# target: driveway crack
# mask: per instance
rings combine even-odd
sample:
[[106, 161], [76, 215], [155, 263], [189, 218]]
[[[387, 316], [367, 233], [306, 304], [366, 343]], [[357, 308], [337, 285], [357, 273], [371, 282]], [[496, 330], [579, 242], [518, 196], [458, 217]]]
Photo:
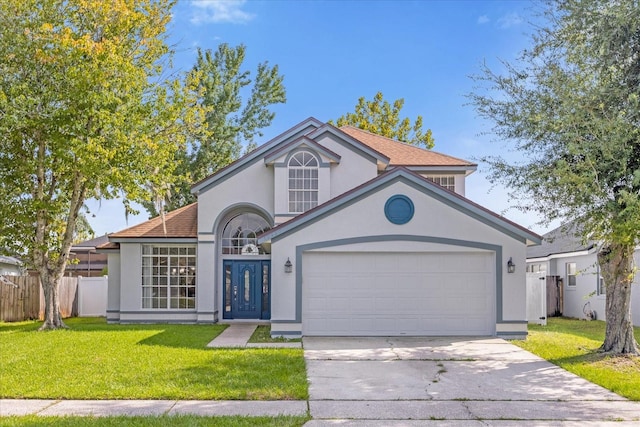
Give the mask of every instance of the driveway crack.
[[402, 359], [399, 353], [397, 352], [393, 342], [391, 339], [392, 338], [386, 338], [386, 340], [385, 340], [389, 347], [390, 351], [394, 354], [395, 358], [392, 360], [402, 360]]
[[469, 417], [469, 419], [477, 420], [478, 421], [484, 425], [490, 425], [480, 418], [475, 414], [473, 412], [466, 401], [462, 400], [464, 401], [460, 401], [461, 405], [465, 410], [467, 413]]

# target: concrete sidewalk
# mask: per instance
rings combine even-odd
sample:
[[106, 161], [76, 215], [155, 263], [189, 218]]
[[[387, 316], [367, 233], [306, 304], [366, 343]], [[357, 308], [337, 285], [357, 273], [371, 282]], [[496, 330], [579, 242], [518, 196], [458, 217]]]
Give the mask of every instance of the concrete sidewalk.
[[224, 331], [210, 342], [207, 346], [209, 348], [302, 348], [302, 342], [284, 342], [262, 343], [249, 343], [248, 341], [256, 329], [259, 324], [257, 323], [231, 323]]
[[229, 415], [248, 416], [274, 416], [283, 415], [306, 416], [308, 407], [306, 401], [187, 401], [165, 400], [30, 400], [0, 399], [0, 417], [32, 415], [45, 416], [146, 416], [179, 415], [189, 414], [203, 416], [225, 416]]

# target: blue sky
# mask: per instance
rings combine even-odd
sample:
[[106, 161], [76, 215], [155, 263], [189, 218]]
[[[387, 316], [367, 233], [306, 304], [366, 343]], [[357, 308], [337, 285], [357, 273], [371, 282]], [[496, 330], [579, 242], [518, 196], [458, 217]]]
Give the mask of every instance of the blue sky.
[[[174, 68], [183, 71], [190, 69], [195, 59], [197, 48], [214, 49], [221, 43], [247, 45], [245, 68], [254, 74], [258, 63], [266, 61], [279, 66], [287, 92], [287, 104], [275, 106], [276, 117], [271, 127], [264, 130], [264, 137], [256, 141], [259, 145], [310, 116], [326, 122], [353, 110], [359, 96], [370, 99], [380, 90], [389, 102], [402, 97], [406, 101], [401, 115], [414, 119], [418, 115], [423, 115], [425, 127], [432, 129], [436, 144], [433, 150], [474, 161], [483, 155], [505, 152], [505, 146], [484, 133], [491, 125], [480, 119], [464, 97], [475, 86], [469, 76], [478, 73], [483, 62], [498, 71], [502, 70], [500, 60], [514, 61], [522, 50], [530, 46], [531, 22], [536, 19], [537, 5], [530, 1], [456, 1], [452, 0], [430, 1], [277, 1], [178, 0], [170, 28], [171, 42], [175, 44]], [[538, 233], [549, 229], [535, 224], [541, 219], [512, 209], [504, 188], [492, 188], [486, 177], [486, 165], [480, 163], [477, 171], [467, 179], [466, 194], [468, 198]], [[125, 221], [124, 210], [119, 200], [87, 202], [91, 210], [90, 221], [97, 235], [116, 231], [148, 219], [146, 211]]]

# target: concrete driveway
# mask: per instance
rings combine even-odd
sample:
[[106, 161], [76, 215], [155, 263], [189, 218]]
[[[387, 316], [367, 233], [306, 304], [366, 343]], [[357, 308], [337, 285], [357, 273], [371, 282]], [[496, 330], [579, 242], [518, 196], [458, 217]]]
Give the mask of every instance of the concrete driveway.
[[313, 418], [306, 426], [370, 426], [461, 425], [465, 426], [548, 425], [616, 425], [637, 425], [640, 420], [640, 402], [630, 402], [620, 396], [553, 365], [501, 339], [491, 338], [424, 338], [402, 337], [359, 338], [305, 337], [303, 344], [310, 385], [310, 411]]

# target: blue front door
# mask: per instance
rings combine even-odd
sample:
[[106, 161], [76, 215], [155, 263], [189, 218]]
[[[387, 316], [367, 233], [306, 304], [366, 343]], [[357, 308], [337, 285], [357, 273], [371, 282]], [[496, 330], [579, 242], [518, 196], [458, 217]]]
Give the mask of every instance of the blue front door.
[[224, 278], [224, 312], [223, 319], [268, 319], [270, 315], [270, 261], [253, 261], [224, 261]]

